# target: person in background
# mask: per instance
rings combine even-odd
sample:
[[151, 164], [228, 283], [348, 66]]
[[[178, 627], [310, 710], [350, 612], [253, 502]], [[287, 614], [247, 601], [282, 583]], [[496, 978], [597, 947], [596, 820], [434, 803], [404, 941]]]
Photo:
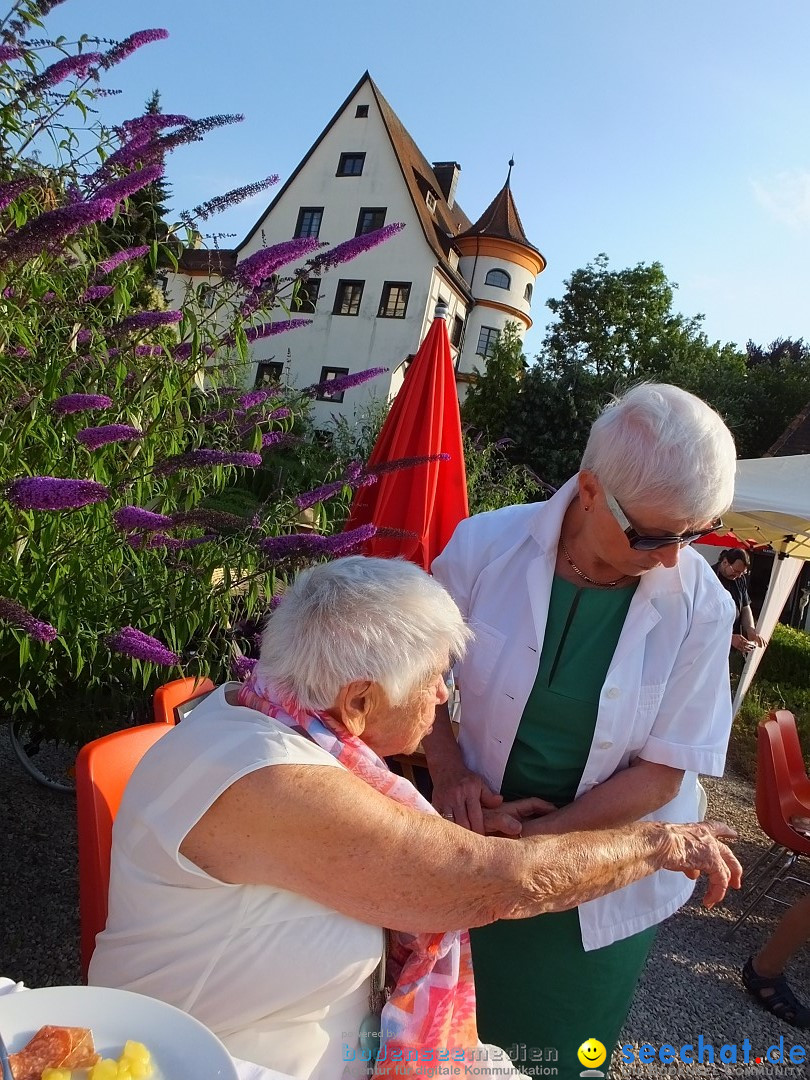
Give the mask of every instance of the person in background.
[[[608, 406], [592, 427], [579, 472], [545, 503], [503, 508], [463, 521], [431, 568], [469, 620], [476, 637], [457, 672], [461, 706], [458, 744], [443, 708], [425, 745], [438, 810], [459, 824], [481, 833], [485, 809], [504, 799], [533, 796], [551, 801], [556, 809], [523, 827], [523, 836], [612, 827], [640, 820], [690, 820], [698, 815], [698, 772], [721, 776], [732, 718], [727, 664], [734, 607], [706, 561], [687, 545], [716, 527], [732, 501], [736, 462], [733, 438], [718, 414], [693, 395], [667, 384], [638, 385]], [[492, 1042], [558, 1048], [559, 1078], [578, 1076], [577, 1048], [590, 1037], [613, 1049], [658, 925], [688, 900], [693, 886], [668, 874], [658, 875], [572, 910], [515, 922], [497, 921], [472, 933], [482, 1038]]]
[[757, 646], [764, 646], [766, 641], [756, 632], [746, 580], [750, 567], [750, 556], [744, 549], [732, 548], [723, 551], [713, 569], [720, 582], [731, 597], [735, 605], [736, 616], [732, 631], [731, 646], [745, 655]]
[[748, 959], [742, 970], [742, 980], [749, 993], [766, 1009], [779, 1018], [799, 1028], [810, 1029], [810, 1009], [796, 998], [784, 974], [785, 967], [792, 955], [810, 939], [810, 896], [806, 896], [793, 905], [781, 918], [775, 930], [757, 954]]

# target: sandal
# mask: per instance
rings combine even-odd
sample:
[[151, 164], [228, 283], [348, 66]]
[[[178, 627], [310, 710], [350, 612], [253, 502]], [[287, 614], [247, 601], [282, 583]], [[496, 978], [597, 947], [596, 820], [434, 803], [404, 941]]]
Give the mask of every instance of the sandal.
[[767, 977], [758, 975], [753, 966], [753, 956], [746, 961], [742, 971], [742, 980], [747, 990], [759, 1003], [764, 1008], [780, 1019], [802, 1029], [810, 1029], [810, 1008], [802, 1004], [795, 996], [789, 985], [785, 976]]

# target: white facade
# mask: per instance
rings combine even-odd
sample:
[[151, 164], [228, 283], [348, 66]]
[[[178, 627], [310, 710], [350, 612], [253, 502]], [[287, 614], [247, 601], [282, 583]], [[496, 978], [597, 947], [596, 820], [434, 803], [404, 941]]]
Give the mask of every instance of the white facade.
[[[252, 351], [254, 362], [247, 378], [251, 385], [266, 373], [279, 374], [277, 367], [260, 366], [283, 364], [282, 380], [300, 388], [346, 372], [355, 373], [371, 367], [387, 367], [389, 372], [346, 393], [342, 403], [331, 400], [313, 402], [315, 422], [324, 424], [333, 413], [352, 414], [368, 396], [391, 398], [401, 386], [405, 361], [415, 353], [431, 325], [437, 302], [446, 303], [451, 341], [464, 344], [462, 355], [452, 348], [458, 372], [472, 372], [481, 362], [475, 355], [481, 325], [500, 328], [516, 315], [502, 309], [475, 305], [473, 297], [518, 311], [522, 329], [531, 325], [525, 287], [536, 278], [526, 267], [482, 254], [477, 260], [463, 256], [452, 239], [470, 227], [470, 221], [441, 189], [437, 177], [370, 78], [365, 75], [259, 221], [234, 253], [237, 263], [263, 248], [313, 230], [319, 215], [318, 238], [333, 247], [360, 232], [360, 211], [376, 211], [375, 227], [402, 221], [404, 229], [386, 242], [322, 275], [315, 311], [292, 314], [312, 319], [312, 325], [254, 343]], [[195, 268], [171, 281], [170, 290], [175, 296], [193, 281], [217, 280], [217, 275], [201, 268], [198, 251]], [[508, 290], [485, 284], [486, 272], [499, 266], [511, 276]], [[389, 285], [408, 288], [407, 306], [382, 305], [390, 295]], [[281, 275], [294, 273], [295, 266], [281, 270]], [[346, 164], [345, 155], [363, 159]]]

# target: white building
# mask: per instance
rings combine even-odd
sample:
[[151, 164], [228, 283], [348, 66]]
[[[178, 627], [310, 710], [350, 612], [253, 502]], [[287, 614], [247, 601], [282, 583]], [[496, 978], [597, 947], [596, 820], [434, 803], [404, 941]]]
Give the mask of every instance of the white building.
[[219, 279], [229, 268], [261, 248], [295, 237], [314, 236], [333, 244], [393, 222], [403, 222], [406, 228], [388, 241], [329, 272], [310, 289], [310, 300], [298, 314], [311, 314], [312, 325], [253, 344], [255, 361], [249, 378], [256, 384], [276, 377], [300, 387], [371, 367], [384, 366], [390, 371], [355, 390], [343, 404], [333, 398], [315, 406], [316, 421], [345, 409], [350, 414], [365, 393], [388, 398], [398, 391], [407, 365], [429, 328], [437, 302], [444, 300], [458, 381], [463, 385], [483, 365], [507, 321], [515, 321], [524, 333], [531, 325], [530, 308], [535, 281], [546, 265], [542, 254], [526, 237], [507, 181], [474, 225], [454, 200], [461, 167], [453, 161], [428, 163], [367, 71], [243, 241], [232, 251], [186, 250], [170, 290]]

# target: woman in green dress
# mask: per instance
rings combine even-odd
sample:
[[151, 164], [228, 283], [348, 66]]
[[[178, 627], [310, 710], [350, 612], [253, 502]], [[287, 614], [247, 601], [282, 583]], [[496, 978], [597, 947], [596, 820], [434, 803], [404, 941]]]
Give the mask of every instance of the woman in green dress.
[[[549, 813], [524, 826], [524, 835], [620, 826], [641, 819], [689, 821], [698, 817], [698, 773], [721, 775], [732, 715], [726, 669], [733, 610], [710, 567], [688, 544], [717, 525], [733, 494], [735, 455], [733, 439], [718, 415], [697, 398], [671, 386], [649, 384], [637, 387], [608, 407], [593, 427], [579, 473], [546, 503], [494, 511], [463, 522], [432, 569], [469, 620], [477, 638], [457, 671], [461, 697], [461, 734], [456, 745], [443, 709], [425, 746], [434, 783], [434, 804], [447, 817], [480, 833], [483, 808], [495, 809], [500, 800], [532, 795], [549, 801]], [[583, 1067], [576, 1050], [588, 1040], [599, 1040], [611, 1055], [658, 923], [688, 900], [693, 883], [658, 873], [639, 886], [635, 884], [573, 910], [516, 922], [501, 921], [472, 932], [480, 1037], [511, 1049], [519, 1066], [552, 1061], [561, 1077], [578, 1077]]]

